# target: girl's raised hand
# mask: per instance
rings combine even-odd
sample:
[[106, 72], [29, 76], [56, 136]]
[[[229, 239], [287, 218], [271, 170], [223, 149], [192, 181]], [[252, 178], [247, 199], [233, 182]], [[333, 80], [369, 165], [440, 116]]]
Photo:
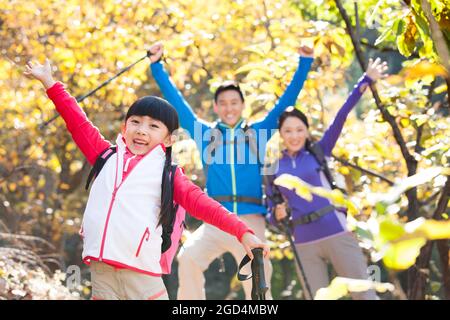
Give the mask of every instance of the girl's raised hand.
[[370, 58], [366, 72], [366, 75], [370, 77], [373, 81], [377, 81], [378, 79], [383, 78], [387, 76], [388, 75], [384, 73], [388, 70], [388, 67], [387, 62], [381, 62], [381, 58], [377, 58], [374, 62], [372, 58]]
[[49, 59], [46, 59], [44, 65], [41, 65], [40, 63], [33, 61], [34, 62], [30, 61], [26, 64], [26, 70], [24, 73], [25, 76], [39, 80], [44, 86], [47, 89], [53, 86], [55, 82], [53, 79], [52, 74], [51, 67]]

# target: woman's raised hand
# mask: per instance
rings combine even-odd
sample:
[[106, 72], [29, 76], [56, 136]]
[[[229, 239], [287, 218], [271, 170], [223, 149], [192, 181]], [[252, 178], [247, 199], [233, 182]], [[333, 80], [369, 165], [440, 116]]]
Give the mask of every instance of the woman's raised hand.
[[377, 81], [378, 79], [383, 78], [387, 76], [388, 75], [384, 73], [388, 70], [388, 66], [386, 61], [382, 62], [380, 58], [376, 58], [374, 62], [372, 58], [370, 58], [366, 72], [366, 75], [370, 77], [373, 81]]

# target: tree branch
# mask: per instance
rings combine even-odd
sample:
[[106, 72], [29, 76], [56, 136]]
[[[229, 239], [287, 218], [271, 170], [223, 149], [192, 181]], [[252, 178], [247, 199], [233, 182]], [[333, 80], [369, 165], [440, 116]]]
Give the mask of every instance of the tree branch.
[[367, 174], [378, 178], [386, 182], [390, 185], [394, 185], [394, 182], [383, 176], [370, 170], [366, 169], [351, 163], [348, 161], [342, 158], [332, 155], [335, 159], [345, 165], [353, 168]]
[[264, 16], [266, 17], [266, 21], [264, 21], [264, 26], [266, 30], [268, 36], [271, 42], [271, 50], [273, 50], [274, 49], [276, 45], [275, 44], [274, 38], [270, 30], [270, 20], [267, 13], [267, 5], [265, 0], [262, 0], [264, 11]]
[[[383, 116], [384, 120], [388, 122], [392, 129], [396, 140], [401, 150], [402, 154], [408, 165], [416, 161], [407, 148], [405, 141], [397, 124], [394, 117], [388, 113], [388, 112], [384, 107], [378, 94], [377, 90], [373, 84], [370, 87], [376, 104]], [[345, 22], [347, 31], [350, 37], [355, 50], [356, 57], [363, 71], [365, 71], [366, 67], [366, 63], [364, 60], [363, 54], [359, 44], [356, 36], [352, 27], [350, 19], [346, 11], [342, 5], [340, 0], [334, 0], [337, 6], [341, 15]]]
[[[417, 129], [417, 135], [416, 139], [415, 152], [417, 153], [421, 153], [422, 149], [423, 149], [420, 144], [423, 132], [423, 126], [425, 125], [421, 124]], [[427, 97], [428, 102], [428, 106], [431, 107], [432, 105], [432, 99], [433, 91], [436, 85], [436, 79], [434, 79], [432, 83], [430, 85]], [[426, 108], [425, 107], [422, 113], [423, 115], [427, 113], [428, 109]]]
[[[393, 48], [389, 47], [380, 47], [370, 43], [365, 39], [361, 39], [360, 42], [360, 44], [368, 48], [376, 50], [380, 52], [392, 52], [399, 53], [398, 49]], [[420, 56], [416, 53], [412, 53], [410, 57], [413, 58], [420, 58]]]
[[442, 239], [444, 240], [439, 240], [436, 242], [439, 253], [442, 271], [442, 281], [444, 289], [444, 296], [446, 300], [450, 300], [450, 278], [449, 255], [449, 244], [448, 239]]
[[[421, 0], [421, 6], [427, 19], [430, 26], [431, 36], [433, 40], [436, 50], [441, 60], [442, 65], [444, 66], [448, 73], [450, 73], [450, 54], [448, 49], [442, 32], [433, 14], [432, 14], [430, 2], [425, 0]], [[447, 75], [447, 79], [450, 77]]]

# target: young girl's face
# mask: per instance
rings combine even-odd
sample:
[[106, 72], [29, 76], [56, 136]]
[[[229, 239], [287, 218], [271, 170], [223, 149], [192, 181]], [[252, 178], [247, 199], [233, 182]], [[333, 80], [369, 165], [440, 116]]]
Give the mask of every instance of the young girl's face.
[[280, 129], [280, 135], [286, 147], [288, 152], [292, 154], [300, 151], [304, 147], [306, 140], [309, 136], [309, 132], [307, 127], [303, 121], [296, 117], [291, 116], [286, 118], [282, 125]]
[[136, 155], [141, 155], [145, 154], [159, 144], [163, 143], [167, 147], [172, 144], [171, 134], [169, 132], [167, 127], [163, 123], [148, 116], [143, 116], [131, 115], [122, 127], [122, 134], [129, 150]]

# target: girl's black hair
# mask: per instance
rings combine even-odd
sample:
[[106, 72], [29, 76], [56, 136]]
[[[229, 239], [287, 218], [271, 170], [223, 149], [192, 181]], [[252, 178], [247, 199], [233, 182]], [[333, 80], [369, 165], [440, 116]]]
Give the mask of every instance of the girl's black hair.
[[[133, 103], [126, 114], [125, 121], [130, 117], [134, 115], [139, 116], [148, 116], [163, 123], [167, 128], [170, 135], [179, 128], [179, 122], [178, 115], [175, 108], [167, 101], [161, 98], [153, 96], [145, 96]], [[170, 238], [172, 231], [172, 222], [174, 221], [175, 213], [173, 201], [173, 190], [171, 184], [170, 174], [172, 162], [172, 147], [166, 147], [166, 158], [162, 175], [161, 196], [161, 210], [158, 225], [162, 225], [163, 229], [163, 239], [168, 236]]]
[[308, 129], [309, 127], [308, 120], [305, 114], [299, 110], [293, 107], [288, 107], [280, 116], [278, 122], [278, 129], [280, 130], [285, 120], [290, 117], [295, 117], [299, 119], [305, 124]]

